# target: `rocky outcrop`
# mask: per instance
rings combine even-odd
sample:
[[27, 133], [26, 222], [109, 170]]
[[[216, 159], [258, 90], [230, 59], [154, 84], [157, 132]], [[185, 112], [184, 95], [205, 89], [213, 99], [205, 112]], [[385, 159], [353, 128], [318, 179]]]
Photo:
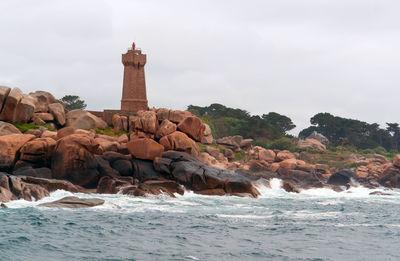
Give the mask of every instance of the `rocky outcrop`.
[[161, 138], [159, 143], [165, 147], [163, 148], [167, 151], [168, 150], [183, 151], [193, 155], [198, 155], [199, 151], [198, 145], [184, 133], [182, 132], [177, 131]]
[[16, 158], [17, 153], [22, 146], [27, 142], [35, 138], [35, 136], [34, 135], [26, 134], [11, 134], [13, 135], [0, 136], [0, 169], [6, 169], [10, 168], [14, 165]]
[[27, 162], [39, 167], [44, 166], [50, 166], [50, 162], [56, 145], [56, 141], [51, 138], [38, 138], [27, 142], [21, 147], [20, 152], [20, 160]]
[[0, 121], [0, 136], [3, 136], [13, 134], [22, 134], [15, 126], [11, 124], [6, 122]]
[[143, 132], [148, 133], [155, 134], [158, 127], [158, 123], [156, 115], [156, 112], [152, 111], [140, 111], [137, 113], [137, 117], [133, 123], [133, 129], [130, 130], [139, 130]]
[[11, 90], [11, 88], [4, 86], [0, 86], [0, 112], [2, 111], [4, 104], [5, 101]]
[[353, 179], [355, 178], [355, 174], [351, 170], [343, 169], [345, 170], [341, 170], [335, 173], [330, 176], [327, 182], [327, 184], [330, 184], [340, 186], [347, 186], [351, 183], [351, 179]]
[[161, 123], [156, 133], [155, 137], [159, 139], [170, 134], [171, 134], [177, 130], [177, 128], [176, 124], [173, 123], [167, 119], [164, 119]]
[[162, 156], [163, 160], [154, 160], [155, 169], [163, 170], [165, 175], [171, 177], [181, 184], [191, 189], [197, 193], [211, 193], [211, 191], [216, 189], [220, 194], [222, 190], [226, 194], [242, 196], [258, 197], [259, 193], [250, 180], [239, 174], [229, 170], [223, 170], [210, 167], [201, 162], [194, 157], [182, 152], [169, 151], [164, 153]]
[[163, 146], [152, 139], [144, 138], [139, 138], [141, 139], [136, 139], [131, 141], [127, 143], [127, 147], [132, 156], [139, 159], [145, 159], [152, 160], [156, 157], [162, 156], [161, 155], [164, 150]]
[[249, 150], [249, 155], [250, 159], [266, 161], [271, 163], [275, 161], [276, 157], [276, 153], [273, 150], [265, 149], [259, 146], [256, 146]]
[[35, 99], [31, 96], [23, 94], [22, 98], [21, 99], [17, 105], [15, 112], [15, 117], [12, 122], [21, 123], [27, 123], [31, 118], [34, 112], [35, 108]]
[[187, 134], [196, 141], [201, 142], [204, 136], [205, 128], [205, 126], [199, 118], [192, 116], [191, 117], [187, 117], [178, 124], [177, 127], [179, 130]]
[[58, 140], [51, 161], [51, 168], [53, 172], [53, 178], [58, 179], [66, 179], [77, 185], [88, 187], [96, 187], [98, 181], [100, 177], [97, 167], [97, 162], [94, 155], [98, 148], [98, 147], [93, 138], [88, 135], [80, 134], [72, 134]]
[[23, 96], [23, 94], [21, 90], [17, 88], [13, 88], [9, 93], [4, 103], [3, 108], [0, 114], [0, 120], [8, 122], [16, 122], [17, 118], [17, 111], [16, 113], [18, 103], [19, 103]]
[[43, 207], [54, 208], [86, 208], [93, 207], [101, 205], [103, 205], [105, 201], [101, 199], [95, 198], [80, 198], [71, 196], [69, 197], [65, 197], [59, 200], [58, 200], [51, 202], [39, 204], [39, 206]]
[[201, 143], [206, 144], [212, 144], [214, 140], [213, 137], [211, 129], [209, 125], [204, 123], [203, 123], [205, 127], [204, 133], [204, 137], [203, 138], [201, 141]]
[[230, 148], [234, 150], [236, 150], [240, 148], [240, 143], [242, 142], [243, 138], [242, 136], [237, 135], [235, 136], [231, 136], [220, 138], [215, 140], [217, 144], [228, 146]]
[[294, 154], [287, 150], [281, 150], [283, 151], [279, 151], [276, 155], [276, 160], [278, 161], [282, 161], [288, 159], [295, 159], [295, 158]]
[[303, 140], [302, 139], [298, 140], [297, 145], [300, 148], [307, 148], [309, 149], [322, 151], [326, 151], [326, 146], [316, 139], [312, 138], [308, 138]]
[[105, 121], [86, 111], [80, 110], [71, 110], [73, 111], [69, 111], [66, 115], [66, 126], [68, 126], [72, 127], [76, 129], [88, 129], [99, 128], [103, 128], [107, 127], [107, 125]]
[[66, 122], [66, 117], [63, 105], [59, 103], [52, 103], [48, 105], [49, 112], [50, 111], [56, 120], [57, 122], [60, 126], [64, 126]]
[[51, 93], [43, 91], [37, 91], [35, 92], [28, 94], [36, 99], [35, 108], [35, 112], [42, 112], [46, 113], [49, 112], [49, 104], [57, 103], [55, 98]]
[[170, 121], [175, 123], [178, 124], [184, 120], [184, 119], [188, 117], [193, 116], [189, 111], [174, 110], [170, 110], [168, 116], [168, 118]]

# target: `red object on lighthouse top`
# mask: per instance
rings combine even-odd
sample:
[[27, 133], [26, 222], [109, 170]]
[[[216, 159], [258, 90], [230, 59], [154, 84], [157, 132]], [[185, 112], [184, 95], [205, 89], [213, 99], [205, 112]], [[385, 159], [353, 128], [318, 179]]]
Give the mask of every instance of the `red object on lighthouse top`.
[[132, 50], [135, 50], [135, 42], [132, 42]]

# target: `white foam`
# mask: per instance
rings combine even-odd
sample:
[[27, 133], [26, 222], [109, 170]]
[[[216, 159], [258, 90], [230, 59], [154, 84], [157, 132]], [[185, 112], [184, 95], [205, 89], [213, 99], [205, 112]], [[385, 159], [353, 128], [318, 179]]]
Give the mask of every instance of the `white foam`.
[[261, 215], [243, 214], [216, 214], [217, 217], [224, 218], [244, 219], [264, 219], [271, 218], [274, 216], [270, 215]]

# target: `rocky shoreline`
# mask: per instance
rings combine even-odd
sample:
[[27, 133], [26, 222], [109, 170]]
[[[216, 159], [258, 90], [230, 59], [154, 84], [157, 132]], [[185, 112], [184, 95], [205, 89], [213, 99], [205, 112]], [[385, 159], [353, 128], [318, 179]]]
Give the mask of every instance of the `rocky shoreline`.
[[[122, 194], [140, 196], [165, 193], [173, 197], [176, 193], [183, 194], [185, 189], [206, 195], [230, 195], [257, 198], [260, 194], [256, 185], [261, 183], [267, 186], [272, 178], [282, 179], [284, 189], [289, 192], [299, 192], [303, 189], [327, 187], [336, 190], [343, 190], [357, 183], [370, 188], [381, 186], [392, 188], [400, 188], [400, 154], [390, 161], [379, 155], [369, 158], [359, 158], [357, 162], [364, 164], [351, 170], [346, 169], [333, 172], [329, 166], [321, 164], [310, 164], [302, 159], [302, 154], [287, 151], [271, 150], [252, 145], [252, 140], [236, 136], [214, 140], [209, 127], [189, 112], [164, 109], [153, 109], [146, 111], [140, 111], [134, 116], [114, 115], [112, 121], [114, 130], [125, 132], [119, 136], [108, 136], [95, 132], [95, 128], [104, 128], [108, 125], [103, 120], [88, 112], [79, 110], [65, 111], [64, 106], [47, 92], [36, 92], [30, 95], [25, 95], [14, 89], [10, 90], [3, 88], [0, 97], [1, 112], [0, 131], [0, 202], [4, 203], [15, 199], [38, 200], [48, 196], [50, 192], [60, 189], [72, 192]], [[11, 124], [23, 122], [46, 124], [57, 130], [52, 131], [42, 127], [30, 129], [23, 133]], [[326, 147], [319, 140], [309, 139], [298, 142], [304, 146], [322, 150]], [[235, 160], [235, 155], [240, 152], [244, 159]]]

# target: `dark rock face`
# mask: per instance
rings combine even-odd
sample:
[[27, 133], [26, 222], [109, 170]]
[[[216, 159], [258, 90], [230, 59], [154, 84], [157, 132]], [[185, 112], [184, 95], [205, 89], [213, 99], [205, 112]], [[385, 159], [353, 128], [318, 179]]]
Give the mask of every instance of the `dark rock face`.
[[156, 180], [160, 179], [160, 173], [156, 171], [153, 165], [153, 162], [151, 161], [142, 160], [138, 159], [134, 159], [132, 160], [133, 172], [133, 177], [137, 179], [142, 182], [149, 180]]
[[207, 193], [214, 194], [216, 193], [221, 194], [222, 190], [227, 194], [242, 196], [258, 197], [259, 193], [252, 183], [251, 180], [233, 171], [219, 169], [207, 166], [192, 156], [182, 152], [170, 151], [163, 154], [163, 158], [171, 160], [169, 166], [166, 165], [169, 161], [158, 160], [154, 161], [155, 169], [163, 170], [168, 175], [174, 178], [179, 183], [195, 191], [199, 191], [204, 194]]
[[26, 177], [22, 177], [21, 180], [27, 183], [36, 184], [41, 186], [48, 190], [50, 192], [60, 189], [60, 190], [64, 190], [72, 192], [81, 192], [81, 189], [80, 189], [76, 186], [70, 182], [65, 180], [58, 180], [41, 178], [37, 177], [32, 177], [28, 176]]
[[331, 175], [328, 180], [327, 183], [328, 184], [340, 186], [346, 186], [350, 183], [352, 178], [355, 178], [355, 174], [351, 170], [343, 169], [345, 170], [341, 170]]
[[44, 168], [37, 168], [35, 169], [30, 166], [25, 166], [27, 167], [23, 167], [19, 168], [13, 172], [14, 175], [19, 176], [29, 176], [41, 178], [50, 179], [52, 178], [52, 173], [51, 169], [43, 167]]
[[170, 180], [150, 180], [142, 183], [138, 185], [129, 186], [124, 188], [122, 188], [122, 193], [127, 195], [140, 196], [145, 196], [149, 194], [156, 195], [158, 195], [162, 193], [165, 193], [172, 197], [175, 197], [174, 193], [177, 193], [183, 195], [184, 191], [182, 187], [174, 181]]
[[95, 198], [87, 198], [69, 197], [65, 197], [59, 200], [47, 203], [39, 204], [39, 206], [53, 208], [87, 208], [96, 206], [103, 205], [105, 201], [101, 199]]
[[296, 184], [297, 187], [300, 187], [304, 189], [314, 188], [318, 188], [323, 187], [323, 183], [320, 180], [316, 174], [300, 170], [293, 169], [279, 168], [278, 170], [279, 178], [292, 184]]
[[133, 169], [132, 164], [129, 160], [121, 159], [120, 160], [116, 160], [110, 164], [112, 168], [118, 171], [121, 176], [132, 176], [133, 172]]

